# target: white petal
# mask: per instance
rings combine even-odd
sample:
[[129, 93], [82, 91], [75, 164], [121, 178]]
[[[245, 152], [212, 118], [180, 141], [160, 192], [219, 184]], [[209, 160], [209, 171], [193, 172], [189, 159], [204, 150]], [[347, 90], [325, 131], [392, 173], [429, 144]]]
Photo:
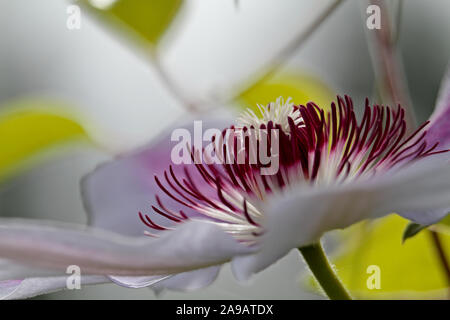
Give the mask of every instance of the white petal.
[[[412, 165], [393, 174], [389, 173], [385, 175], [374, 184], [380, 189], [379, 211], [400, 212], [420, 212], [429, 213], [436, 210], [442, 210], [450, 207], [450, 162], [439, 157], [428, 157]], [[422, 219], [423, 223], [428, 224], [434, 222], [435, 215], [428, 214], [430, 221], [424, 217]]]
[[[21, 299], [30, 298], [39, 295], [53, 292], [66, 289], [67, 287], [67, 275], [65, 276], [30, 278], [22, 280], [12, 280], [0, 281], [0, 300]], [[104, 276], [81, 276], [80, 285], [98, 284], [110, 282], [108, 278]]]
[[[408, 202], [408, 207], [403, 209], [401, 205], [396, 207], [395, 212], [403, 217], [423, 225], [430, 225], [438, 222], [446, 216], [450, 211], [450, 207], [445, 205], [446, 198], [450, 197], [447, 184], [449, 183], [448, 173], [450, 169], [450, 164], [448, 158], [449, 154], [445, 153], [424, 159], [416, 166], [411, 169], [422, 171], [423, 181], [415, 182], [405, 182], [403, 186], [393, 191], [391, 195], [387, 195], [386, 200], [387, 203], [392, 203], [396, 201], [401, 201]], [[406, 173], [405, 175], [412, 175], [417, 173]], [[396, 200], [390, 200], [393, 196], [397, 198]], [[427, 172], [431, 174], [428, 176]], [[444, 202], [441, 206], [442, 200]], [[404, 191], [399, 190], [404, 189]]]
[[262, 270], [289, 253], [291, 249], [310, 244], [316, 242], [325, 231], [344, 227], [365, 218], [370, 214], [373, 195], [371, 192], [356, 189], [338, 188], [315, 189], [311, 188], [297, 188], [273, 200], [265, 210], [266, 218], [265, 227], [268, 231], [262, 237], [262, 246], [258, 252], [253, 255], [236, 257], [232, 263], [233, 272], [238, 280], [245, 280], [253, 274]]
[[209, 285], [216, 279], [218, 275], [220, 270], [220, 266], [215, 266], [207, 268], [181, 273], [173, 276], [155, 284], [151, 287], [157, 292], [159, 292], [164, 289], [183, 291], [190, 291], [199, 289], [205, 287]]
[[157, 293], [159, 293], [165, 289], [183, 291], [189, 291], [199, 289], [209, 285], [216, 279], [220, 269], [220, 265], [211, 267], [177, 274], [157, 276], [143, 276], [139, 277], [127, 276], [109, 276], [110, 279], [117, 284], [125, 287], [134, 288], [150, 287]]
[[[352, 224], [367, 218], [376, 218], [394, 212], [426, 212], [450, 207], [450, 168], [447, 164], [431, 162], [435, 165], [431, 167], [426, 160], [421, 163], [368, 181], [361, 181], [346, 185], [334, 186], [323, 188], [299, 187], [276, 197], [264, 210], [266, 218], [265, 225], [267, 233], [261, 237], [261, 250], [252, 255], [235, 257], [232, 263], [233, 272], [240, 281], [246, 279], [254, 273], [259, 272], [285, 255], [292, 249], [310, 244], [317, 241], [324, 232], [335, 229], [344, 228]], [[421, 222], [431, 222], [436, 217], [422, 215]]]
[[113, 233], [91, 228], [82, 228], [71, 225], [63, 224], [38, 223], [34, 220], [6, 219], [0, 219], [0, 257], [16, 260], [23, 263], [52, 268], [65, 271], [68, 265], [79, 265], [83, 274], [122, 275], [133, 276], [173, 274], [224, 263], [237, 254], [244, 254], [252, 250], [240, 244], [218, 227], [210, 223], [198, 221], [186, 222], [173, 231], [166, 231], [158, 238], [143, 237], [139, 238], [128, 237]]
[[439, 209], [423, 211], [399, 211], [398, 214], [402, 216], [419, 224], [426, 225], [437, 223], [450, 213], [450, 208], [445, 208], [447, 209]]
[[159, 276], [109, 276], [109, 279], [118, 285], [130, 288], [141, 288], [151, 286], [164, 280], [172, 276], [173, 275], [163, 275]]
[[439, 142], [439, 146], [438, 148], [442, 150], [450, 148], [450, 65], [442, 81], [435, 109], [433, 113], [430, 118], [430, 123], [427, 134], [426, 139], [429, 145], [433, 145], [435, 142]]

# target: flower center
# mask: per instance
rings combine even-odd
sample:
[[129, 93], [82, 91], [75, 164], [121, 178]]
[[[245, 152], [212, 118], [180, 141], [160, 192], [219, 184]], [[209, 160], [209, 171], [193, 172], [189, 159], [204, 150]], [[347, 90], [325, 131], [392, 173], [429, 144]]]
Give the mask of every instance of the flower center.
[[[356, 179], [368, 179], [375, 175], [381, 174], [394, 167], [406, 165], [412, 162], [447, 150], [437, 150], [438, 143], [429, 146], [425, 138], [428, 121], [407, 137], [404, 111], [399, 105], [396, 111], [386, 106], [370, 106], [367, 98], [362, 120], [358, 123], [353, 108], [353, 102], [348, 96], [342, 97], [337, 96], [337, 103], [333, 102], [330, 111], [325, 111], [312, 102], [297, 106], [281, 98], [265, 107], [259, 106], [261, 118], [249, 109], [239, 118], [237, 127], [241, 133], [251, 129], [260, 129], [266, 132], [277, 131], [275, 137], [269, 134], [258, 134], [255, 139], [247, 138], [240, 149], [234, 144], [230, 146], [230, 141], [236, 142], [237, 136], [224, 140], [225, 132], [215, 140], [223, 144], [217, 144], [215, 151], [225, 159], [231, 160], [216, 165], [197, 163], [192, 167], [184, 166], [182, 174], [176, 174], [171, 165], [162, 177], [154, 177], [165, 198], [178, 206], [180, 210], [172, 210], [165, 205], [160, 197], [156, 196], [157, 206], [153, 206], [154, 211], [173, 223], [179, 223], [191, 218], [201, 216], [223, 228], [237, 239], [247, 244], [255, 244], [258, 235], [263, 233], [263, 206], [272, 194], [283, 192], [297, 184], [308, 184], [313, 187], [325, 184], [338, 184], [349, 183]], [[251, 162], [252, 155], [259, 152], [263, 146], [268, 147], [270, 155], [276, 157], [279, 164], [278, 170], [270, 175], [263, 175], [261, 169], [267, 166], [258, 155], [255, 162]], [[156, 224], [149, 216], [140, 214], [141, 221], [154, 230], [166, 230], [167, 227]], [[200, 150], [192, 150], [192, 156], [194, 159]], [[238, 162], [239, 155], [243, 155], [244, 161]], [[275, 143], [280, 147], [275, 150]]]

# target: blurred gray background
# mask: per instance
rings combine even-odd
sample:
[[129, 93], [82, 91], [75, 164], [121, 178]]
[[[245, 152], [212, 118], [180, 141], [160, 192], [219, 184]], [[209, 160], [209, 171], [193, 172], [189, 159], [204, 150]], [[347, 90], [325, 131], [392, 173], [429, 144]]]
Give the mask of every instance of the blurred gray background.
[[[83, 12], [81, 30], [67, 30], [66, 25], [66, 9], [70, 2], [58, 0], [0, 0], [0, 106], [18, 98], [29, 97], [33, 98], [48, 97], [67, 102], [85, 122], [98, 143], [114, 151], [129, 150], [146, 142], [166, 126], [186, 112], [164, 86], [143, 52], [135, 53], [130, 46]], [[178, 87], [186, 96], [195, 99], [207, 98], [215, 92], [234, 86], [260, 67], [301, 28], [305, 27], [329, 1], [271, 0], [240, 0], [237, 9], [233, 0], [210, 1], [209, 0], [186, 1], [179, 16], [165, 37], [162, 48], [163, 64]], [[361, 1], [347, 0], [284, 66], [285, 70], [298, 69], [318, 77], [338, 93], [352, 95], [356, 104], [362, 105], [364, 97], [373, 95], [374, 88], [373, 73], [365, 37], [365, 21], [362, 16]], [[80, 146], [67, 154], [60, 155], [10, 181], [0, 189], [0, 215], [8, 216], [44, 218], [85, 223], [78, 187], [79, 178], [109, 157], [106, 153], [84, 146]], [[440, 82], [450, 56], [450, 0], [404, 0], [399, 43], [413, 104], [420, 120], [425, 120], [432, 110]], [[164, 292], [160, 299], [283, 299], [318, 298], [315, 294], [305, 291], [300, 284], [304, 264], [295, 251], [287, 257], [258, 275], [248, 284], [237, 284], [227, 266], [223, 269], [217, 281], [207, 289], [189, 293]], [[48, 299], [67, 298], [155, 299], [150, 289], [127, 289], [114, 285], [102, 285], [47, 295]]]

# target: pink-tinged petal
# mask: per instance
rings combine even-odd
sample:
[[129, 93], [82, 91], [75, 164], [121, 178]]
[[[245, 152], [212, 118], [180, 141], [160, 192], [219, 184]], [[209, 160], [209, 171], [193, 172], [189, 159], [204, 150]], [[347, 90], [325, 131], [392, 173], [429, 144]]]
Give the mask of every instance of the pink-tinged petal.
[[73, 225], [38, 222], [34, 220], [0, 219], [0, 257], [15, 260], [21, 263], [65, 271], [68, 265], [79, 265], [83, 274], [92, 274], [125, 276], [160, 275], [173, 274], [220, 264], [227, 262], [235, 255], [244, 254], [253, 250], [239, 243], [217, 226], [207, 222], [195, 221], [190, 221], [178, 226], [176, 230], [163, 232], [159, 238], [141, 237], [129, 237], [114, 233], [92, 228], [83, 228]]
[[[100, 166], [82, 180], [81, 190], [90, 225], [127, 235], [142, 235], [145, 227], [138, 217], [138, 213], [153, 214], [152, 205], [156, 205], [155, 194], [159, 195], [160, 199], [165, 203], [168, 209], [179, 209], [178, 206], [171, 207], [174, 201], [168, 201], [169, 197], [157, 186], [154, 176], [163, 177], [164, 170], [168, 170], [169, 166], [173, 164], [171, 160], [171, 149], [179, 142], [171, 140], [172, 130], [185, 127], [191, 134], [194, 140], [193, 127], [194, 120], [202, 120], [203, 133], [210, 128], [216, 128], [220, 130], [230, 125], [231, 117], [222, 114], [218, 114], [213, 117], [184, 120], [183, 124], [176, 125], [167, 130], [146, 146], [140, 150], [131, 154], [121, 156], [114, 160]], [[178, 175], [183, 171], [184, 165], [173, 165], [174, 173]], [[156, 214], [152, 216], [156, 223], [164, 225], [166, 221]], [[192, 170], [194, 179], [198, 179], [196, 170]], [[184, 210], [186, 214], [192, 213], [189, 208]]]
[[[33, 297], [35, 296], [63, 290], [67, 288], [67, 275], [65, 276], [30, 278], [19, 280], [12, 280], [0, 281], [0, 300], [24, 299]], [[108, 278], [104, 276], [81, 276], [80, 283], [82, 285], [98, 284], [110, 282]]]
[[[450, 167], [446, 164], [432, 162], [433, 166], [427, 161], [366, 181], [355, 181], [351, 184], [330, 186], [321, 188], [317, 187], [302, 187], [294, 188], [280, 195], [265, 208], [266, 220], [264, 226], [267, 231], [261, 238], [261, 248], [254, 255], [239, 256], [233, 259], [232, 266], [233, 272], [239, 280], [243, 280], [260, 271], [284, 256], [292, 249], [316, 242], [327, 231], [346, 227], [359, 221], [369, 218], [376, 218], [394, 212], [428, 212], [450, 207]], [[435, 215], [424, 215], [420, 217], [423, 223], [430, 223], [434, 221]]]
[[450, 67], [443, 79], [438, 97], [436, 107], [434, 112], [430, 118], [430, 126], [428, 130], [427, 136], [427, 140], [431, 146], [434, 142], [439, 142], [439, 148], [446, 149], [450, 148]]
[[449, 65], [445, 74], [441, 82], [441, 86], [438, 95], [434, 114], [438, 115], [441, 111], [448, 109], [450, 105], [450, 65]]
[[430, 127], [427, 134], [427, 142], [432, 146], [435, 142], [439, 142], [439, 149], [446, 149], [450, 148], [450, 103], [446, 110], [440, 112], [439, 116], [433, 118], [431, 121]]

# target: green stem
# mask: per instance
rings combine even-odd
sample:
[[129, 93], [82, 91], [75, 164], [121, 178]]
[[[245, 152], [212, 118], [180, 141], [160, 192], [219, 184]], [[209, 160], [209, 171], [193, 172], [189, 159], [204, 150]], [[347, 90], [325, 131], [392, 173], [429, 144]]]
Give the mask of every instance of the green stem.
[[351, 300], [351, 297], [340, 281], [330, 265], [330, 264], [320, 243], [316, 243], [305, 247], [298, 248], [312, 272], [322, 288], [331, 300]]
[[450, 299], [450, 264], [447, 259], [446, 253], [438, 233], [435, 231], [429, 229], [429, 234], [430, 234], [433, 241], [434, 246], [438, 255], [439, 261], [446, 276], [447, 282], [449, 287], [448, 294], [448, 299]]

